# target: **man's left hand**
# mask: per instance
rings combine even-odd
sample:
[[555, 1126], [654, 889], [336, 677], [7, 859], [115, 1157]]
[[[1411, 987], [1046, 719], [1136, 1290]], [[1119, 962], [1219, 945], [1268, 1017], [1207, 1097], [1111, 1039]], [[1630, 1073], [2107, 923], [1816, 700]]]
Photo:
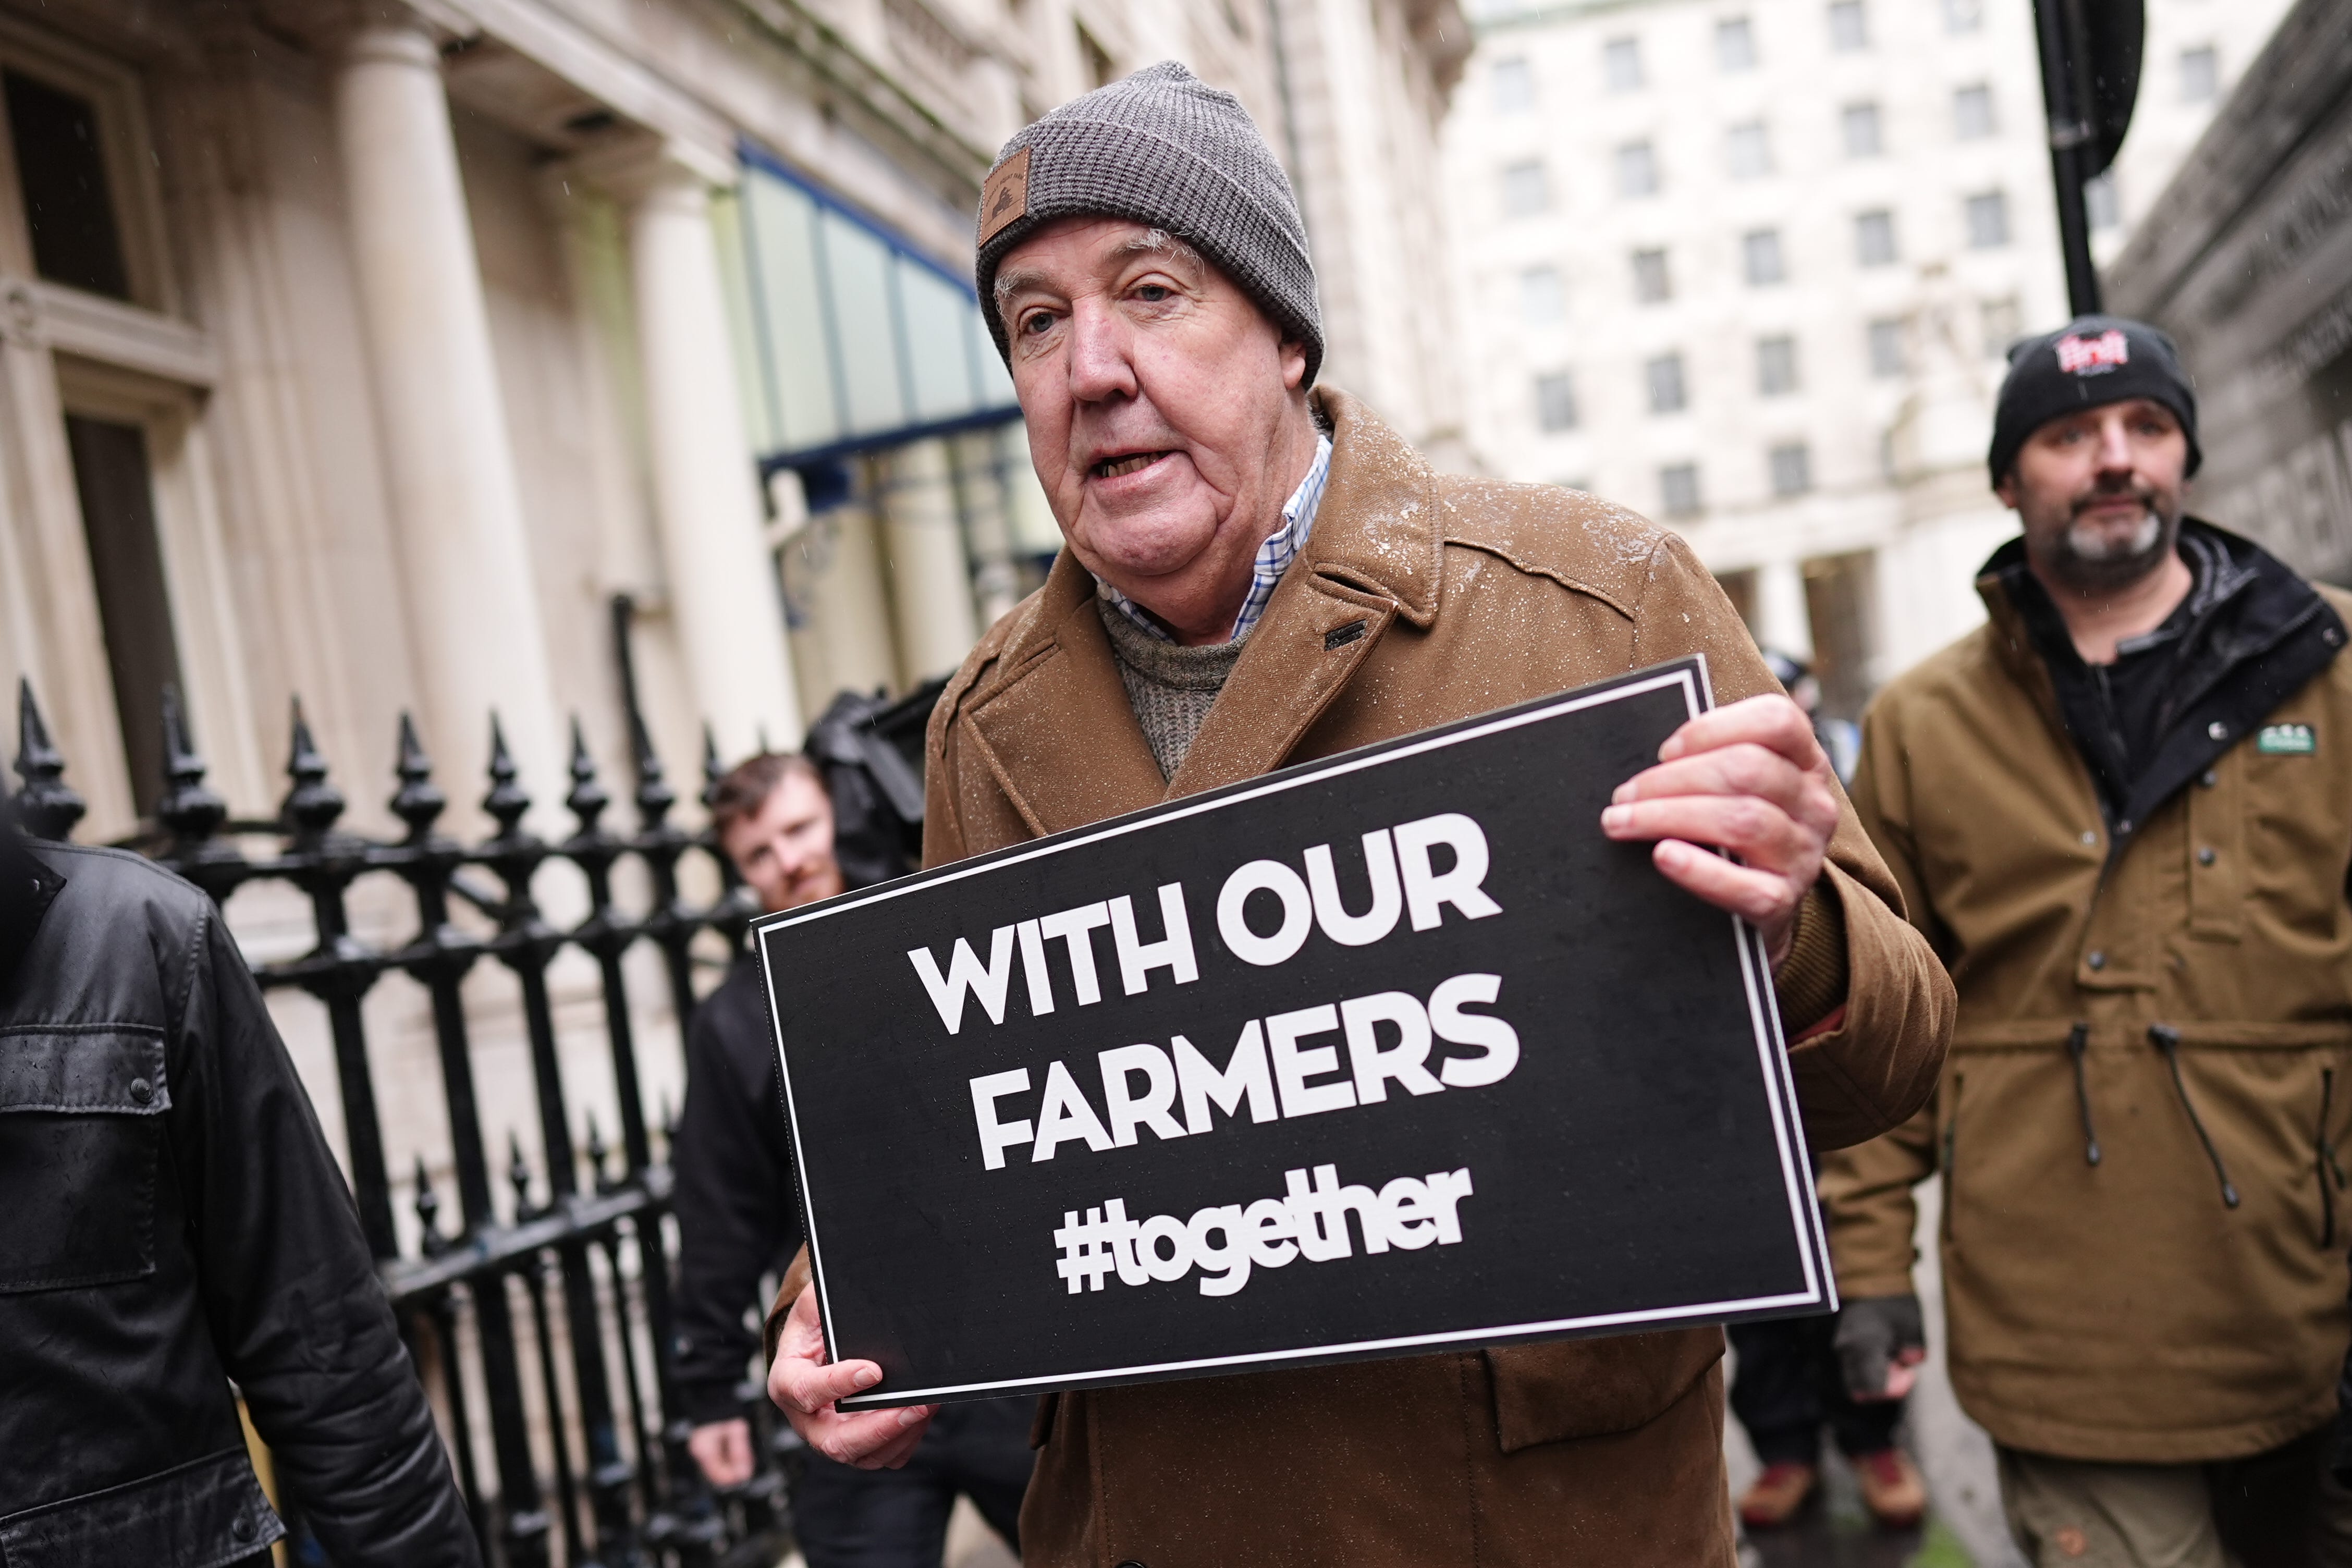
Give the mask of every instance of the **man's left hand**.
[[[1788, 955], [1799, 905], [1821, 874], [1825, 849], [1841, 815], [1834, 774], [1805, 713], [1784, 694], [1759, 695], [1700, 716], [1681, 726], [1660, 748], [1660, 763], [1619, 785], [1601, 819], [1607, 837], [1622, 841], [1656, 840], [1653, 860], [1668, 879], [1711, 904], [1743, 917], [1759, 930], [1775, 969]], [[1727, 860], [1707, 846], [1729, 850], [1739, 858]]]

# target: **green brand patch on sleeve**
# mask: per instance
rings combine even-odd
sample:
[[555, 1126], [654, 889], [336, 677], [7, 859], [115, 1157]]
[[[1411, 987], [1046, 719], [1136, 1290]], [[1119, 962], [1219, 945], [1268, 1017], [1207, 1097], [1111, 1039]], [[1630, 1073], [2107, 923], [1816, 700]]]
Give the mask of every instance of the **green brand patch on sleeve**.
[[2308, 755], [2316, 752], [2316, 740], [2314, 727], [2306, 723], [2281, 723], [2263, 726], [2257, 734], [2258, 753], [2278, 755]]

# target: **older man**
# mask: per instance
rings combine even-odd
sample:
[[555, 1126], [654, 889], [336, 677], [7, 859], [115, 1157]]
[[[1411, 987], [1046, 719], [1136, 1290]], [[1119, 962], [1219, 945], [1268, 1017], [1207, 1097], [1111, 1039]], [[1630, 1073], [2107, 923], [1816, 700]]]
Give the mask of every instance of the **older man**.
[[1951, 1378], [1962, 1404], [2000, 1445], [2001, 1490], [2012, 1530], [2037, 1564], [2141, 1568], [2352, 1563], [2352, 1505], [2319, 1474], [2347, 1343], [2345, 1176], [2336, 1151], [2352, 1116], [2352, 665], [2340, 657], [2352, 595], [2306, 583], [2252, 542], [2183, 515], [2183, 485], [2197, 465], [2196, 400], [2167, 337], [2139, 322], [2094, 316], [2017, 346], [1997, 407], [1990, 477], [2023, 531], [1986, 563], [1977, 581], [1990, 622], [1893, 683], [1870, 710], [1854, 793], [1862, 816], [1958, 983], [1961, 1022], [1937, 1096], [1907, 1127], [1827, 1161], [1822, 1181], [1845, 1308], [1839, 1336], [1858, 1390], [1900, 1388], [1919, 1349], [1911, 1186], [1939, 1170]]
[[[982, 196], [977, 283], [1018, 389], [1035, 468], [1067, 541], [1045, 588], [992, 627], [950, 685], [931, 722], [926, 861], [937, 865], [1680, 655], [1706, 651], [1725, 708], [1685, 726], [1603, 814], [1610, 836], [1654, 842], [1658, 870], [1698, 897], [1755, 921], [1770, 948], [1810, 1131], [1830, 1143], [1852, 1142], [1899, 1122], [1929, 1089], [1952, 1011], [1948, 985], [1848, 810], [1803, 715], [1778, 690], [1728, 603], [1680, 542], [1620, 510], [1564, 490], [1441, 479], [1355, 399], [1313, 385], [1323, 346], [1304, 233], [1286, 177], [1236, 100], [1165, 64], [1074, 101], [1022, 132], [1006, 148]], [[1720, 1453], [1722, 1334], [1713, 1328], [1064, 1394], [1041, 1402], [1022, 1542], [1031, 1563], [1227, 1568], [1260, 1563], [1731, 1563], [1732, 1534]], [[842, 1415], [831, 1402], [881, 1377], [871, 1363], [826, 1364], [807, 1292], [778, 1314], [771, 1393], [820, 1450], [864, 1465], [902, 1461], [930, 1419], [926, 1409]]]

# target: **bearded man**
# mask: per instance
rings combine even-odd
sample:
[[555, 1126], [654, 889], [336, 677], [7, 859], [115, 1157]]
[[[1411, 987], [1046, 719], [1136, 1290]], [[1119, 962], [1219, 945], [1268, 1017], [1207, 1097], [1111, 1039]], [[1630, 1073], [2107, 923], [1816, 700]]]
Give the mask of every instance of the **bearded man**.
[[2017, 347], [2000, 399], [1989, 465], [2024, 532], [1990, 558], [1978, 582], [1990, 623], [1891, 684], [1866, 715], [1853, 800], [1959, 991], [1960, 1018], [1936, 1099], [1897, 1133], [1829, 1157], [1821, 1178], [1844, 1308], [1838, 1337], [1856, 1394], [1901, 1392], [1921, 1351], [1912, 1279], [1915, 1184], [1940, 1170], [1949, 1371], [1961, 1404], [1995, 1438], [2011, 1530], [2042, 1568], [2204, 1568], [2352, 1563], [2352, 1512], [2321, 1469], [2347, 1341], [2345, 1175], [2335, 1151], [2352, 1115], [2352, 672], [2344, 659], [2346, 593], [2308, 584], [2251, 542], [2182, 514], [2182, 486], [2199, 464], [2195, 398], [2167, 337], [2139, 322], [2090, 316]]
[[[1901, 1122], [1929, 1090], [1951, 1015], [1950, 990], [1848, 807], [1804, 715], [1777, 687], [1727, 600], [1680, 542], [1618, 509], [1565, 489], [1441, 478], [1360, 402], [1315, 382], [1324, 347], [1305, 234], [1287, 179], [1238, 102], [1167, 63], [1072, 101], [1016, 135], [984, 185], [978, 234], [977, 289], [1018, 391], [1034, 466], [1066, 541], [1045, 585], [989, 631], [946, 689], [929, 729], [926, 864], [946, 863], [1676, 657], [1704, 651], [1723, 707], [1682, 727], [1603, 813], [1609, 836], [1654, 843], [1657, 870], [1697, 898], [1754, 921], [1770, 952], [1809, 1131], [1827, 1144], [1854, 1142]], [[1063, 1394], [1038, 1405], [1038, 1465], [1019, 1526], [1025, 1562], [1054, 1567], [1248, 1568], [1255, 1564], [1722, 1564], [1736, 1561], [1722, 1457], [1719, 1328]], [[926, 1430], [929, 1408], [842, 1414], [832, 1402], [881, 1379], [871, 1362], [825, 1363], [811, 1294], [790, 1280], [772, 1319], [772, 1395], [820, 1452], [857, 1465], [899, 1464]]]

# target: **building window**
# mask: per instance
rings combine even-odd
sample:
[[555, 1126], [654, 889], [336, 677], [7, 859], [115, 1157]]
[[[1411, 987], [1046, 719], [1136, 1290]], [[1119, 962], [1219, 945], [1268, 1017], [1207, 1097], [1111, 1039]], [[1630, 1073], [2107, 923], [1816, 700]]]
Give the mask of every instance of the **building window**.
[[1762, 229], [1749, 232], [1742, 237], [1742, 256], [1745, 279], [1748, 285], [1759, 287], [1780, 283], [1786, 278], [1780, 236], [1776, 229]]
[[1947, 33], [1957, 34], [1971, 33], [1980, 29], [1982, 23], [1982, 0], [1943, 0], [1943, 14]]
[[1727, 171], [1734, 180], [1748, 180], [1764, 176], [1771, 172], [1771, 159], [1766, 126], [1759, 121], [1732, 126], [1727, 135]]
[[1877, 157], [1883, 151], [1880, 108], [1874, 101], [1845, 105], [1841, 117], [1843, 145], [1847, 157], [1858, 159]]
[[1898, 258], [1893, 216], [1888, 211], [1879, 210], [1858, 214], [1854, 221], [1855, 244], [1857, 265], [1866, 268], [1891, 265]]
[[1534, 384], [1537, 421], [1540, 429], [1548, 434], [1574, 429], [1579, 422], [1579, 410], [1571, 374], [1564, 371], [1537, 376]]
[[1867, 328], [1868, 355], [1872, 375], [1882, 379], [1901, 377], [1906, 370], [1902, 322], [1895, 319], [1878, 319], [1869, 321]]
[[1966, 197], [1965, 208], [1969, 244], [1973, 248], [1998, 248], [2010, 242], [2005, 194], [1997, 191]]
[[1539, 160], [1526, 160], [1506, 165], [1502, 173], [1503, 204], [1506, 216], [1516, 217], [1533, 216], [1545, 212], [1551, 203], [1545, 165]]
[[1989, 85], [1977, 84], [1956, 89], [1953, 100], [1954, 134], [1958, 140], [1968, 141], [1988, 138], [1994, 134], [1995, 128], [1991, 90]]
[[1653, 144], [1646, 141], [1623, 144], [1617, 149], [1615, 158], [1617, 187], [1620, 195], [1626, 197], [1640, 197], [1655, 194], [1659, 185], [1658, 167]]
[[109, 183], [98, 108], [88, 99], [10, 69], [0, 74], [36, 270], [43, 279], [125, 301], [131, 298], [129, 267]]
[[1832, 48], [1838, 52], [1856, 52], [1867, 48], [1869, 43], [1865, 14], [1862, 0], [1835, 0], [1828, 8], [1828, 21]]
[[2180, 100], [2189, 103], [2200, 103], [2212, 100], [2219, 96], [2219, 69], [2217, 50], [2210, 45], [2182, 50], [2179, 58]]
[[2085, 183], [2084, 189], [2088, 224], [2095, 231], [2116, 228], [2121, 223], [2119, 197], [2114, 170], [2110, 168]]
[[1803, 494], [1811, 489], [1809, 449], [1802, 441], [1774, 445], [1768, 453], [1771, 489], [1776, 497], [1790, 497]]
[[1687, 518], [1697, 514], [1702, 509], [1698, 469], [1694, 463], [1678, 463], [1661, 467], [1658, 477], [1663, 514], [1671, 518]]
[[2012, 296], [1983, 302], [1979, 309], [1983, 351], [1988, 359], [2007, 359], [2011, 345], [2021, 336], [2022, 316], [2020, 302]]
[[182, 677], [157, 519], [146, 432], [142, 426], [68, 413], [65, 419], [68, 452], [83, 521], [125, 754], [137, 809], [150, 814], [164, 786], [162, 716], [164, 689], [181, 688]]
[[1686, 405], [1683, 357], [1678, 353], [1656, 356], [1646, 362], [1644, 370], [1651, 411], [1654, 414], [1669, 414], [1683, 411]]
[[1634, 293], [1637, 302], [1645, 304], [1663, 302], [1672, 298], [1672, 289], [1667, 254], [1664, 249], [1645, 249], [1633, 252], [1632, 258]]
[[1760, 395], [1769, 397], [1788, 395], [1796, 391], [1799, 385], [1796, 344], [1792, 336], [1780, 335], [1759, 338], [1756, 343], [1758, 387]]
[[1622, 92], [1639, 89], [1644, 83], [1638, 40], [1633, 38], [1618, 38], [1607, 41], [1603, 49], [1605, 79], [1610, 91]]
[[1530, 62], [1526, 58], [1514, 58], [1497, 61], [1491, 69], [1490, 78], [1493, 108], [1496, 113], [1507, 115], [1524, 112], [1533, 108], [1535, 96]]
[[1719, 69], [1728, 73], [1742, 72], [1755, 68], [1757, 61], [1751, 22], [1747, 16], [1718, 21], [1716, 36], [1716, 51]]
[[1529, 325], [1548, 325], [1559, 322], [1565, 316], [1565, 295], [1560, 274], [1556, 267], [1540, 266], [1522, 271], [1519, 279], [1520, 312]]

